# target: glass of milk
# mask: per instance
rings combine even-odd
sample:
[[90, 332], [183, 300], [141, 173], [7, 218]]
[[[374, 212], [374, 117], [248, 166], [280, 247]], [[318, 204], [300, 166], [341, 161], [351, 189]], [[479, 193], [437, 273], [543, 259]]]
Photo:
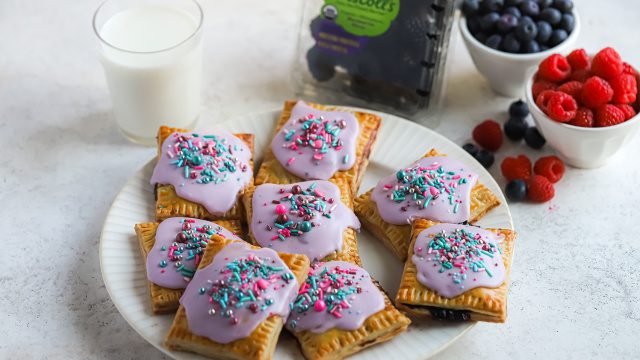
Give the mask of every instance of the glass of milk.
[[100, 57], [112, 99], [115, 118], [119, 128], [127, 138], [137, 143], [152, 144], [160, 124], [190, 129], [194, 127], [199, 117], [201, 101], [202, 51], [202, 37], [201, 32], [203, 17], [202, 9], [195, 0], [107, 0], [95, 11], [93, 26], [100, 43]]

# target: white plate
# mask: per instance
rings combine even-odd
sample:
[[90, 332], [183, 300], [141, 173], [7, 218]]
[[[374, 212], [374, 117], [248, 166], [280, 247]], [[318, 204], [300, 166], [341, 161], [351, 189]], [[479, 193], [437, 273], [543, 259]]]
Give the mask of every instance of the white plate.
[[[168, 351], [161, 345], [172, 321], [172, 315], [157, 316], [151, 313], [145, 272], [133, 228], [134, 224], [154, 219], [153, 192], [149, 182], [153, 166], [153, 160], [148, 163], [129, 180], [115, 199], [105, 221], [101, 237], [100, 250], [100, 263], [104, 282], [112, 300], [122, 315], [139, 334], [163, 352], [176, 359], [194, 359], [202, 357], [185, 353]], [[361, 193], [374, 186], [380, 178], [402, 166], [408, 165], [432, 147], [466, 162], [479, 176], [479, 180], [500, 197], [503, 205], [493, 210], [480, 221], [480, 225], [490, 227], [513, 228], [511, 216], [505, 200], [499, 187], [488, 172], [457, 145], [433, 131], [412, 122], [387, 114], [380, 114], [384, 120], [361, 188]], [[433, 355], [445, 348], [471, 328], [475, 323], [454, 323], [431, 321], [414, 321], [408, 331], [388, 342], [378, 345], [356, 354], [353, 358], [382, 359], [398, 358], [403, 359], [424, 359]], [[364, 230], [358, 236], [360, 251], [365, 267], [392, 296], [396, 293], [403, 266], [382, 244]], [[262, 152], [271, 137], [279, 111], [270, 111], [247, 116], [217, 125], [230, 131], [255, 134], [255, 144], [257, 163], [261, 160]], [[283, 330], [276, 351], [275, 359], [296, 359], [302, 357], [294, 338]]]

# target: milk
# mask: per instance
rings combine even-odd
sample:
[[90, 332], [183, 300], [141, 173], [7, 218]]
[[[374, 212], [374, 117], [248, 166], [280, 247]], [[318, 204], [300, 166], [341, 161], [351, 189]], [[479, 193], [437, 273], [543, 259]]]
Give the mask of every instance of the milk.
[[178, 8], [153, 5], [141, 5], [117, 12], [107, 19], [98, 31], [102, 40], [101, 49], [101, 59], [112, 98], [116, 121], [121, 130], [129, 137], [138, 142], [151, 143], [160, 125], [191, 128], [195, 125], [200, 111], [202, 64], [202, 41], [199, 29], [200, 20], [187, 12]]

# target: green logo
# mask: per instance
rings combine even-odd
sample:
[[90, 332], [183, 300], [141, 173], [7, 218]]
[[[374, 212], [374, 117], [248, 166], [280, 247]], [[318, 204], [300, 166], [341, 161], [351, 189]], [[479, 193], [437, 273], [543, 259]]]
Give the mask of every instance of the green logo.
[[368, 36], [372, 37], [380, 35], [386, 32], [390, 26], [392, 21], [397, 17], [400, 5], [400, 0], [325, 0], [325, 4], [321, 10], [321, 14], [325, 19], [333, 21], [349, 33], [359, 36]]

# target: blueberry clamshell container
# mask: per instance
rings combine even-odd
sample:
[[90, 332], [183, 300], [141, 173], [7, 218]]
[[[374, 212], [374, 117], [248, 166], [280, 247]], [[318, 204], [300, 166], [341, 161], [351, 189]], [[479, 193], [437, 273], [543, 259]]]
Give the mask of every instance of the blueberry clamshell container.
[[[325, 0], [306, 0], [302, 6], [302, 17], [293, 74], [297, 95], [306, 100], [331, 104], [359, 107], [390, 113], [432, 127], [437, 127], [444, 93], [445, 66], [455, 14], [456, 1], [448, 0], [359, 0], [355, 1]], [[341, 14], [340, 9], [326, 9], [335, 3], [399, 4], [397, 15], [384, 32], [377, 36], [353, 35], [335, 21]]]

